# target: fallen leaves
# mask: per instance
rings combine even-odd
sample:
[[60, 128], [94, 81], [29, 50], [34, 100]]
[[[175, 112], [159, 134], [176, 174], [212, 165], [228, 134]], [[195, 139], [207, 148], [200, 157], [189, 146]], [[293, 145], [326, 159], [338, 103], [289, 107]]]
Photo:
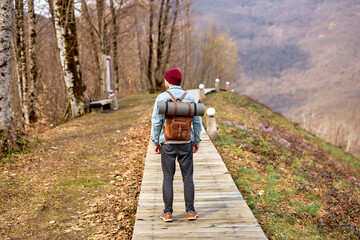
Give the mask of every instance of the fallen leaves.
[[[131, 239], [137, 206], [150, 130], [150, 118], [153, 100], [153, 96], [137, 96], [128, 98], [136, 102], [138, 97], [149, 103], [142, 104], [129, 108], [124, 108], [109, 114], [91, 114], [56, 127], [40, 135], [42, 140], [33, 145], [30, 153], [16, 156], [0, 168], [0, 200], [7, 203], [0, 205], [0, 239], [32, 239], [36, 238], [43, 239], [47, 238], [60, 239]], [[125, 97], [123, 105], [127, 105]]]

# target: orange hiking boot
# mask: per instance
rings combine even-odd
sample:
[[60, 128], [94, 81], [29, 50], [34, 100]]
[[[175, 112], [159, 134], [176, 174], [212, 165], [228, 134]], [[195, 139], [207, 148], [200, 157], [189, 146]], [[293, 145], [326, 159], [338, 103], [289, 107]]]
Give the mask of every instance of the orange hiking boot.
[[195, 211], [189, 211], [188, 214], [188, 220], [196, 220], [197, 216], [198, 218], [198, 213]]
[[172, 222], [173, 221], [172, 218], [172, 214], [169, 212], [165, 213], [164, 213], [159, 217], [165, 222]]

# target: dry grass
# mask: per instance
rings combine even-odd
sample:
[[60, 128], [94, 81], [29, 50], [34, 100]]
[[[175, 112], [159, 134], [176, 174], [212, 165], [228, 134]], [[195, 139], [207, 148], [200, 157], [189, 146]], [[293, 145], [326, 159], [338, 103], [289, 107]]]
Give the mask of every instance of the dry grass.
[[155, 96], [151, 95], [125, 97], [120, 99], [118, 111], [99, 114], [90, 114], [61, 125], [40, 134], [29, 137], [31, 141], [30, 153], [17, 155], [13, 157], [0, 167], [0, 223], [0, 239], [131, 239], [138, 197], [140, 189], [146, 151], [150, 129], [150, 116]]

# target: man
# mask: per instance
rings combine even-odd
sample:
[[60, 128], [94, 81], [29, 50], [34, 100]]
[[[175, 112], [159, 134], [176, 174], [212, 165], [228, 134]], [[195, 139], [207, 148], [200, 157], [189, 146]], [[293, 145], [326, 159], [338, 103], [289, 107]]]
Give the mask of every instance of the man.
[[[165, 208], [160, 217], [162, 219], [166, 222], [172, 222], [173, 204], [173, 180], [175, 172], [175, 160], [178, 160], [181, 170], [184, 186], [184, 195], [186, 211], [188, 214], [188, 220], [196, 220], [198, 215], [194, 207], [194, 194], [193, 171], [193, 153], [199, 152], [200, 134], [202, 127], [201, 116], [194, 116], [191, 131], [191, 141], [166, 141], [162, 127], [165, 121], [165, 116], [157, 113], [157, 103], [160, 101], [166, 101], [171, 98], [170, 93], [164, 92], [159, 94], [155, 102], [152, 117], [152, 123], [153, 141], [155, 145], [155, 151], [157, 154], [161, 154], [161, 162], [163, 174], [163, 199]], [[166, 88], [176, 99], [180, 99], [183, 95], [185, 91], [180, 87], [182, 79], [181, 73], [178, 69], [174, 68], [167, 71], [164, 75], [165, 84]], [[187, 93], [182, 101], [185, 102], [195, 102], [194, 96], [189, 93]]]

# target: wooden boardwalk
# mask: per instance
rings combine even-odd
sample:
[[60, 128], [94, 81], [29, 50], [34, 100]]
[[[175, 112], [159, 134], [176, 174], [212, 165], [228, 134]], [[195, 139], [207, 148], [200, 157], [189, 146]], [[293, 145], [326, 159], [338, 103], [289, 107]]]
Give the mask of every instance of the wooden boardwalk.
[[[200, 97], [200, 93], [199, 89], [190, 89], [185, 91], [187, 91], [187, 92], [191, 93], [194, 97], [196, 101], [197, 102], [198, 102]], [[215, 91], [215, 88], [205, 88], [204, 91], [205, 95], [211, 92]]]
[[154, 147], [151, 141], [149, 145], [145, 164], [145, 168], [138, 205], [134, 230], [133, 239], [207, 239], [267, 239], [264, 233], [237, 188], [219, 154], [209, 138], [204, 128], [201, 134], [202, 141], [200, 145], [200, 151], [194, 155], [195, 208], [199, 215], [197, 221], [188, 221], [184, 203], [182, 178], [178, 163], [174, 180], [174, 189], [173, 222], [167, 223], [163, 222], [160, 217], [164, 207], [162, 199], [162, 174], [160, 156], [154, 153]]

